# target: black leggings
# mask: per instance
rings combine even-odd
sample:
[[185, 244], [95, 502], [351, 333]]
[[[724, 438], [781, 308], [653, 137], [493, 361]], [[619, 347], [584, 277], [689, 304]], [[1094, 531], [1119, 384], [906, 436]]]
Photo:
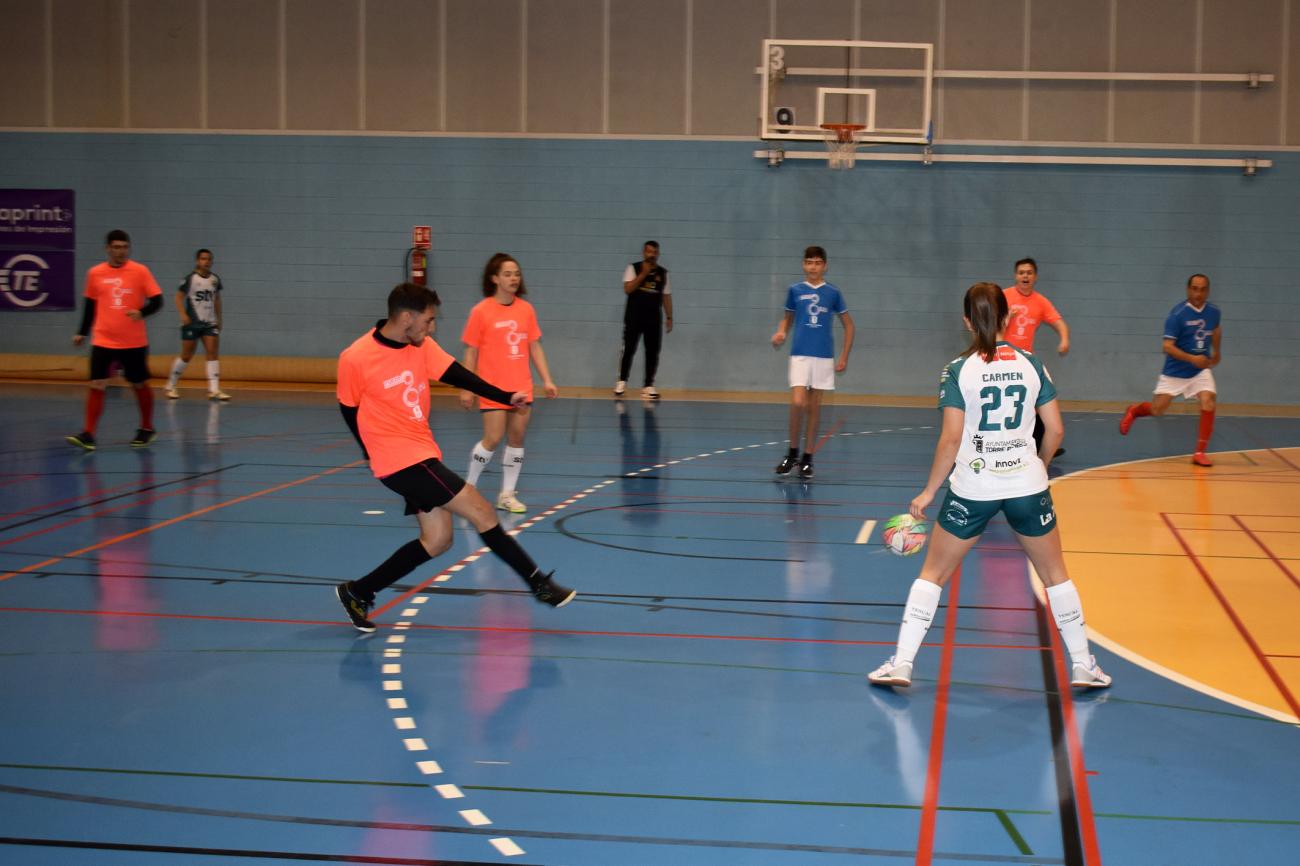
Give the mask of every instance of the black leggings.
[[638, 340], [644, 337], [645, 351], [645, 374], [644, 385], [648, 387], [654, 384], [662, 341], [662, 323], [657, 312], [653, 318], [625, 319], [622, 352], [620, 362], [619, 381], [627, 381], [630, 377], [632, 363]]

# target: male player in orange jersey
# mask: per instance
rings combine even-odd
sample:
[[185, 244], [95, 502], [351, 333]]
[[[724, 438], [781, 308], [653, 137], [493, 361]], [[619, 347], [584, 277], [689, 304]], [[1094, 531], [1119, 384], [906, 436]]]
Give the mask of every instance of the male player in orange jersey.
[[[1058, 354], [1065, 356], [1070, 347], [1068, 326], [1054, 306], [1044, 295], [1035, 290], [1038, 277], [1038, 268], [1035, 259], [1026, 257], [1017, 261], [1014, 266], [1015, 281], [1013, 285], [1003, 290], [1010, 310], [1010, 316], [1004, 336], [1006, 341], [1019, 348], [1032, 353], [1034, 337], [1039, 324], [1047, 324], [1059, 334]], [[1044, 432], [1043, 423], [1039, 419], [1035, 425], [1033, 437], [1036, 444], [1041, 445]], [[1064, 449], [1057, 449], [1053, 457], [1059, 457], [1064, 453]]]
[[425, 562], [450, 549], [453, 540], [451, 514], [461, 516], [472, 524], [486, 545], [521, 577], [537, 600], [553, 607], [563, 607], [577, 592], [556, 583], [534, 563], [518, 542], [500, 527], [495, 510], [476, 489], [445, 466], [429, 426], [429, 381], [436, 380], [504, 405], [520, 406], [528, 399], [525, 392], [507, 393], [468, 371], [431, 339], [440, 302], [435, 291], [405, 282], [395, 287], [388, 296], [388, 317], [342, 352], [339, 359], [337, 397], [345, 420], [369, 460], [372, 472], [384, 485], [407, 500], [406, 513], [417, 515], [420, 536], [394, 552], [387, 560], [361, 579], [338, 584], [335, 592], [356, 629], [365, 633], [376, 630], [368, 616], [377, 594]]
[[103, 407], [112, 364], [120, 364], [125, 378], [131, 384], [139, 407], [140, 425], [130, 444], [137, 448], [147, 447], [157, 436], [152, 423], [153, 397], [148, 382], [148, 336], [144, 319], [162, 308], [161, 290], [149, 269], [144, 265], [130, 260], [131, 242], [127, 232], [118, 229], [108, 232], [106, 239], [107, 261], [93, 267], [87, 273], [84, 293], [85, 303], [82, 321], [72, 342], [79, 347], [87, 335], [91, 335], [90, 384], [82, 432], [64, 438], [70, 444], [92, 452], [96, 447], [95, 435]]

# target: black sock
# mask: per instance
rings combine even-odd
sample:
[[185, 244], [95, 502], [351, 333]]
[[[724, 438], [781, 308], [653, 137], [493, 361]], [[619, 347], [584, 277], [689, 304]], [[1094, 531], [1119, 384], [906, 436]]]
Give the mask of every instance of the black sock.
[[508, 535], [499, 524], [479, 534], [485, 545], [508, 565], [532, 588], [535, 577], [540, 576], [540, 572], [536, 564], [512, 536]]
[[800, 460], [801, 463], [810, 464], [812, 461], [812, 454], [809, 452], [804, 452]]
[[359, 580], [351, 582], [350, 588], [354, 595], [366, 602], [373, 602], [375, 595], [380, 591], [390, 586], [419, 566], [432, 558], [417, 538], [401, 547], [377, 568]]
[[788, 450], [788, 456], [793, 459], [798, 457], [798, 447], [790, 447]]

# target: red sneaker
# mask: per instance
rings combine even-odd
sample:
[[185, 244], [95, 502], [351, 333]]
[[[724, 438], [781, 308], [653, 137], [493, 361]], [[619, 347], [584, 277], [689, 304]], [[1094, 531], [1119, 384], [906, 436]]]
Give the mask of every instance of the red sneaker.
[[1119, 432], [1123, 435], [1127, 435], [1131, 428], [1137, 416], [1135, 415], [1136, 404], [1129, 406], [1119, 424]]
[[1197, 451], [1192, 455], [1192, 463], [1198, 466], [1205, 467], [1212, 467], [1213, 463], [1209, 459], [1205, 453]]

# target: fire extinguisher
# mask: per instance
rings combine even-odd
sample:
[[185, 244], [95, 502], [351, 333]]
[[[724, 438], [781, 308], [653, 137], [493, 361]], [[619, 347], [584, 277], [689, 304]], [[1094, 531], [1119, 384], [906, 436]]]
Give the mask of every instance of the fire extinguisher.
[[422, 287], [427, 285], [428, 251], [431, 246], [431, 226], [414, 226], [412, 234], [412, 247], [406, 252], [406, 261], [407, 279], [411, 282]]

